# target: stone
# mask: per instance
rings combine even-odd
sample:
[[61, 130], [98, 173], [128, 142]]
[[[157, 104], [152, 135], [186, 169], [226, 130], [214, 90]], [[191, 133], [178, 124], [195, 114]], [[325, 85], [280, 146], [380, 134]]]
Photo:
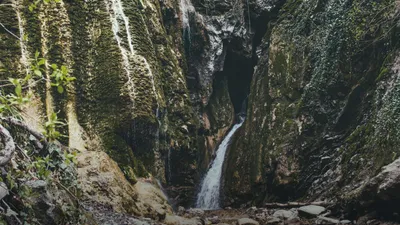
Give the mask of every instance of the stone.
[[268, 215], [266, 212], [263, 212], [255, 214], [254, 218], [259, 221], [263, 221], [267, 219]]
[[286, 210], [276, 210], [278, 211], [274, 212], [273, 217], [281, 218], [286, 219], [291, 219], [297, 217], [297, 213], [296, 213], [292, 211]]
[[340, 224], [350, 224], [353, 223], [349, 220], [342, 220], [341, 219]]
[[9, 194], [8, 188], [7, 187], [5, 183], [4, 182], [0, 182], [0, 200], [2, 199]]
[[177, 211], [178, 213], [176, 214], [180, 215], [183, 215], [185, 212], [185, 208], [181, 206], [179, 206]]
[[299, 208], [298, 211], [300, 216], [308, 218], [311, 218], [316, 217], [326, 210], [324, 207], [320, 206], [312, 205], [307, 205], [309, 206], [304, 206]]
[[31, 188], [32, 190], [37, 191], [44, 191], [46, 189], [47, 183], [43, 180], [32, 180], [25, 182], [25, 185]]
[[248, 218], [242, 218], [237, 220], [238, 224], [239, 225], [259, 225], [259, 222], [256, 221], [252, 219]]
[[220, 220], [218, 216], [213, 216], [215, 217], [209, 218], [208, 219], [211, 223], [212, 224], [216, 224], [220, 223], [221, 220]]
[[191, 209], [187, 210], [187, 213], [191, 215], [192, 216], [203, 216], [204, 214], [204, 210], [197, 208], [189, 208]]
[[324, 222], [325, 225], [325, 223], [332, 224], [338, 224], [341, 222], [337, 219], [335, 219], [322, 216], [318, 216], [318, 220]]
[[276, 217], [270, 217], [267, 219], [267, 223], [265, 224], [279, 224], [281, 221], [282, 220]]
[[167, 215], [163, 223], [164, 223], [167, 225], [202, 225], [202, 221], [197, 218], [191, 218], [191, 219], [178, 216], [172, 215]]
[[155, 209], [158, 219], [159, 220], [161, 221], [165, 219], [166, 218], [166, 214], [165, 210], [161, 209]]

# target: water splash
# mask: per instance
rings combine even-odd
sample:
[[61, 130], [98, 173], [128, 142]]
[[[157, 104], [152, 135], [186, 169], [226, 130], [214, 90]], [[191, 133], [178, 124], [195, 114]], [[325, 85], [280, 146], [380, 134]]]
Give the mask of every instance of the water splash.
[[196, 207], [204, 209], [220, 209], [220, 189], [222, 169], [225, 157], [226, 151], [230, 143], [231, 139], [235, 133], [242, 125], [244, 121], [244, 117], [240, 117], [239, 123], [235, 124], [219, 146], [217, 150], [217, 155], [213, 162], [202, 183], [201, 190], [198, 195], [196, 203]]

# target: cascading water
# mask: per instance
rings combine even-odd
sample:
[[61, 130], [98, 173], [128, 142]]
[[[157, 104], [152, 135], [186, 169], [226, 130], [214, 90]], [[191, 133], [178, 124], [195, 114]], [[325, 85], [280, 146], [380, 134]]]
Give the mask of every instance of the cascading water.
[[182, 16], [182, 17], [183, 37], [185, 41], [188, 41], [185, 44], [186, 47], [185, 48], [188, 53], [190, 52], [191, 39], [190, 20], [190, 13], [196, 12], [195, 11], [195, 9], [190, 0], [180, 0], [180, 5]]
[[217, 150], [217, 155], [213, 162], [202, 183], [201, 189], [198, 195], [196, 203], [196, 207], [204, 209], [220, 209], [220, 189], [222, 170], [223, 165], [226, 151], [230, 143], [231, 139], [235, 133], [242, 125], [244, 121], [245, 117], [240, 117], [239, 123], [235, 124], [219, 146]]
[[180, 3], [180, 5], [182, 13], [182, 25], [184, 29], [188, 29], [190, 33], [190, 28], [189, 13], [190, 13], [195, 11], [194, 7], [191, 2], [190, 0], [181, 0]]

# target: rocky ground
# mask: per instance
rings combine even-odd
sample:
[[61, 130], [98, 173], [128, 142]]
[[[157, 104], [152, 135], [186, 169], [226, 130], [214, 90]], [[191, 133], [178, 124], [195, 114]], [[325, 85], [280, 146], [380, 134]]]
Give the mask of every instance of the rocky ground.
[[138, 218], [119, 213], [113, 213], [112, 210], [103, 207], [87, 208], [92, 212], [93, 217], [96, 221], [96, 224], [107, 224], [118, 225], [122, 224], [153, 225], [209, 225], [213, 224], [220, 225], [265, 225], [269, 224], [282, 225], [324, 224], [361, 224], [376, 225], [380, 224], [387, 225], [394, 225], [399, 224], [394, 222], [388, 222], [372, 219], [371, 215], [362, 217], [353, 221], [342, 218], [337, 218], [332, 215], [331, 211], [324, 207], [315, 205], [308, 205], [300, 207], [287, 209], [277, 208], [258, 208], [254, 207], [246, 209], [231, 209], [211, 210], [207, 211], [193, 208], [189, 209], [179, 208], [175, 215], [167, 215], [158, 221], [153, 220], [149, 218]]

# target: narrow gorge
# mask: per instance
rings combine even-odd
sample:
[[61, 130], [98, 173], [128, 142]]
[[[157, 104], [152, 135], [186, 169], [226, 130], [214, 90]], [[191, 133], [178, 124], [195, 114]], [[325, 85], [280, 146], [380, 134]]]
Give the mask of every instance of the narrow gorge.
[[0, 0], [0, 224], [251, 224], [400, 224], [400, 42], [400, 0], [128, 0]]

